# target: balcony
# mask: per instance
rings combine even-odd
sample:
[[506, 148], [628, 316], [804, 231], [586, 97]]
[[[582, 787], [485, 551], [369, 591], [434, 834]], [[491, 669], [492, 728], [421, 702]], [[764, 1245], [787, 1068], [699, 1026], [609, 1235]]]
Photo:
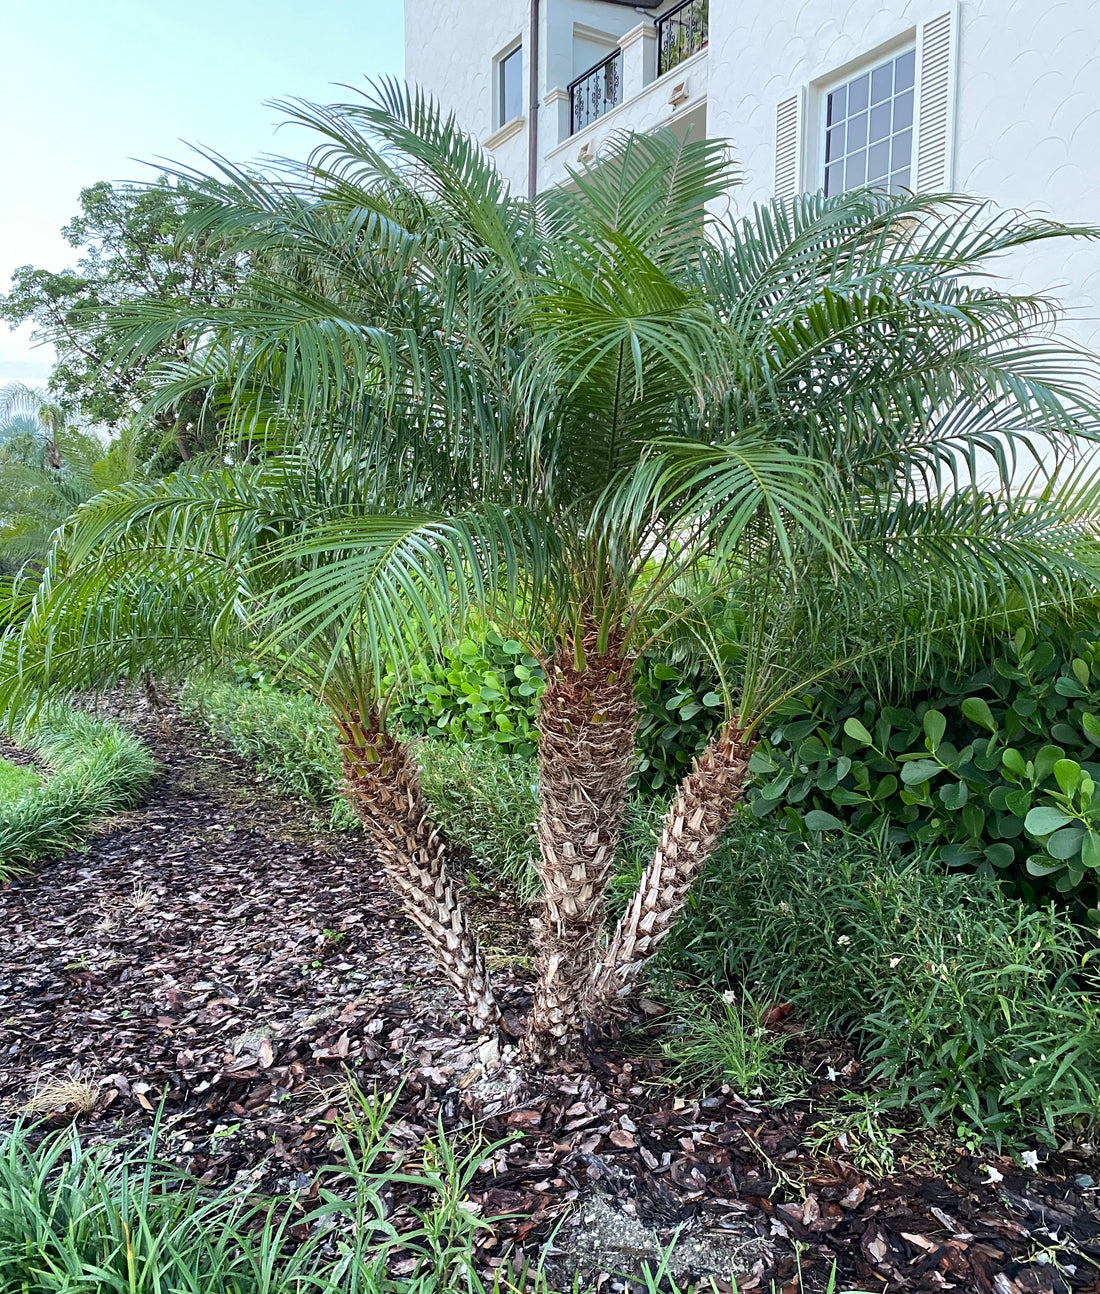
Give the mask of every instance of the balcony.
[[709, 0], [682, 0], [682, 2], [656, 20], [657, 42], [657, 75], [662, 76], [708, 45], [709, 11]]
[[[618, 37], [618, 49], [611, 48], [601, 61], [568, 83], [563, 80], [543, 95], [540, 134], [539, 192], [569, 181], [571, 172], [592, 162], [605, 142], [620, 131], [645, 133], [665, 127], [701, 139], [707, 132], [708, 33], [706, 0], [690, 0], [675, 7], [658, 23], [648, 17]], [[557, 48], [560, 66], [571, 60], [574, 31], [571, 24]], [[661, 63], [669, 65], [658, 75], [661, 37], [665, 41]]]
[[570, 121], [570, 134], [574, 134], [590, 125], [622, 102], [622, 49], [616, 49], [613, 53], [577, 78], [568, 86]]

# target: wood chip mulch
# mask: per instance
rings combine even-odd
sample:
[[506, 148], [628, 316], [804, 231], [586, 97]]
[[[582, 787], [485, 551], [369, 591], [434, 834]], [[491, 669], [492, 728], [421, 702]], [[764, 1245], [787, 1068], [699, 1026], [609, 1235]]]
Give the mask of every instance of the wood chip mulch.
[[[827, 1043], [805, 1042], [805, 1064], [817, 1076], [809, 1099], [769, 1109], [727, 1088], [690, 1092], [655, 1083], [660, 1066], [645, 1038], [663, 1028], [659, 1004], [645, 1004], [629, 1043], [610, 1041], [583, 1065], [525, 1087], [466, 1033], [455, 1007], [386, 889], [364, 840], [326, 831], [306, 807], [275, 793], [173, 712], [127, 703], [123, 716], [153, 747], [164, 768], [145, 808], [116, 818], [86, 848], [0, 888], [0, 1128], [8, 1127], [31, 1100], [59, 1127], [77, 1116], [87, 1140], [136, 1139], [164, 1103], [162, 1153], [205, 1182], [297, 1195], [302, 1210], [317, 1192], [316, 1170], [338, 1158], [339, 1129], [349, 1113], [349, 1074], [364, 1092], [397, 1093], [391, 1147], [412, 1166], [442, 1119], [444, 1129], [473, 1144], [503, 1141], [478, 1171], [468, 1205], [486, 1218], [509, 1215], [480, 1234], [476, 1254], [485, 1271], [540, 1256], [564, 1288], [602, 1273], [635, 1273], [678, 1235], [674, 1271], [724, 1290], [823, 1290], [835, 1263], [838, 1290], [1100, 1291], [1100, 1161], [1089, 1146], [1039, 1152], [1037, 1168], [919, 1133], [893, 1147], [893, 1172], [873, 1177], [843, 1138], [823, 1146], [813, 1127], [829, 1064], [841, 1064]], [[517, 1020], [529, 1001], [529, 976], [498, 928], [525, 924], [486, 921], [503, 1002]], [[392, 1200], [396, 1225], [420, 1200]], [[608, 1274], [600, 1288], [632, 1288], [629, 1280]]]

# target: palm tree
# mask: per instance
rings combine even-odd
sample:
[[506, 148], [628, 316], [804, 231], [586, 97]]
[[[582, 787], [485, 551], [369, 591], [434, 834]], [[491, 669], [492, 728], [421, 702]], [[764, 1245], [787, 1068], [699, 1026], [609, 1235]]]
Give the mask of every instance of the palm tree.
[[24, 562], [41, 560], [48, 550], [51, 537], [82, 503], [101, 491], [125, 481], [143, 477], [147, 472], [138, 450], [139, 434], [135, 424], [127, 424], [108, 442], [93, 429], [71, 424], [60, 406], [48, 402], [39, 390], [12, 382], [0, 389], [0, 557], [17, 567]]
[[[549, 678], [540, 713], [539, 982], [524, 1042], [529, 1060], [542, 1064], [569, 1050], [631, 990], [669, 930], [743, 794], [755, 732], [785, 697], [828, 673], [906, 674], [939, 641], [997, 623], [1009, 603], [1033, 616], [1095, 584], [1086, 494], [1019, 484], [1020, 463], [1064, 462], [1098, 427], [1092, 360], [1047, 335], [1055, 307], [988, 281], [997, 255], [1032, 241], [1080, 232], [961, 199], [853, 194], [767, 206], [727, 228], [704, 214], [732, 178], [722, 147], [663, 135], [620, 139], [597, 165], [533, 207], [512, 197], [477, 148], [421, 97], [388, 86], [363, 102], [292, 110], [320, 141], [308, 164], [278, 183], [225, 168], [190, 236], [219, 238], [258, 267], [234, 307], [181, 316], [177, 304], [151, 302], [117, 315], [121, 354], [152, 352], [170, 330], [184, 335], [204, 362], [165, 385], [165, 401], [219, 379], [254, 466], [215, 478], [182, 474], [140, 494], [116, 490], [85, 506], [59, 540], [22, 632], [5, 651], [3, 697], [15, 707], [46, 683], [91, 684], [156, 662], [183, 669], [243, 632], [277, 653], [331, 708], [341, 733], [348, 792], [411, 915], [427, 936], [479, 1029], [499, 1019], [486, 972], [418, 790], [411, 755], [387, 724], [388, 695], [408, 664], [477, 608], [509, 622], [541, 655]], [[726, 724], [676, 792], [640, 888], [605, 947], [603, 898], [615, 857], [636, 733], [631, 674], [638, 655], [718, 595], [739, 623], [740, 672]], [[260, 508], [235, 497], [245, 486], [267, 492]]]

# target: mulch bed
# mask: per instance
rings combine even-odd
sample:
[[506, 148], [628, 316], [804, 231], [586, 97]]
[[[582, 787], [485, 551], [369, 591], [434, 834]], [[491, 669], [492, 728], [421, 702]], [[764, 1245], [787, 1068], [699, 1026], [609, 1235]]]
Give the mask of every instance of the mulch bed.
[[[539, 1255], [567, 1289], [578, 1267], [584, 1280], [604, 1273], [635, 1272], [676, 1234], [680, 1282], [695, 1275], [741, 1291], [824, 1289], [835, 1262], [838, 1290], [1100, 1291], [1100, 1165], [1089, 1147], [1039, 1153], [1039, 1168], [1028, 1170], [919, 1133], [895, 1146], [893, 1174], [871, 1178], [845, 1138], [823, 1145], [811, 1130], [837, 1086], [824, 1081], [843, 1051], [824, 1042], [801, 1039], [815, 1099], [767, 1109], [726, 1088], [712, 1091], [671, 1091], [645, 1042], [663, 1029], [657, 1004], [646, 1004], [629, 1042], [609, 1042], [582, 1065], [525, 1088], [509, 1083], [460, 1023], [417, 938], [384, 888], [369, 849], [359, 836], [324, 831], [306, 807], [266, 789], [246, 767], [172, 713], [131, 704], [123, 717], [154, 747], [164, 769], [145, 807], [116, 819], [83, 850], [0, 888], [0, 1101], [6, 1126], [36, 1093], [47, 1105], [58, 1081], [86, 1084], [91, 1109], [79, 1124], [88, 1141], [137, 1137], [165, 1102], [163, 1153], [205, 1182], [297, 1194], [308, 1209], [318, 1169], [336, 1159], [341, 1119], [348, 1114], [348, 1075], [365, 1091], [396, 1093], [392, 1147], [412, 1163], [442, 1126], [463, 1136], [475, 1124], [488, 1143], [510, 1138], [481, 1166], [469, 1193], [471, 1207], [490, 1217], [510, 1215], [479, 1235], [478, 1260], [487, 1269]], [[497, 946], [502, 1000], [517, 1019], [530, 1001], [518, 948]], [[393, 1198], [398, 1225], [418, 1201]], [[73, 1117], [64, 1106], [50, 1117], [56, 1127]], [[625, 1288], [610, 1274], [602, 1288]]]

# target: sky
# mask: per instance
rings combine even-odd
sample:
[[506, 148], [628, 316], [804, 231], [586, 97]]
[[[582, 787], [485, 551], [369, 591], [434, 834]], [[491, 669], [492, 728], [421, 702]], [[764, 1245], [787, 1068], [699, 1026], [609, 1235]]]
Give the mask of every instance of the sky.
[[[0, 98], [0, 291], [7, 291], [13, 268], [27, 264], [58, 270], [74, 265], [76, 256], [59, 231], [77, 212], [80, 189], [99, 180], [130, 181], [154, 177], [156, 159], [194, 160], [188, 145], [199, 145], [239, 162], [297, 150], [291, 129], [275, 135], [281, 114], [268, 101], [293, 96], [325, 101], [345, 97], [336, 84], [362, 84], [365, 77], [403, 74], [403, 5], [397, 0], [104, 0], [0, 0], [0, 45], [4, 52], [4, 91]], [[0, 381], [44, 382], [52, 363], [49, 349], [32, 346], [29, 328], [13, 332], [0, 322]]]

